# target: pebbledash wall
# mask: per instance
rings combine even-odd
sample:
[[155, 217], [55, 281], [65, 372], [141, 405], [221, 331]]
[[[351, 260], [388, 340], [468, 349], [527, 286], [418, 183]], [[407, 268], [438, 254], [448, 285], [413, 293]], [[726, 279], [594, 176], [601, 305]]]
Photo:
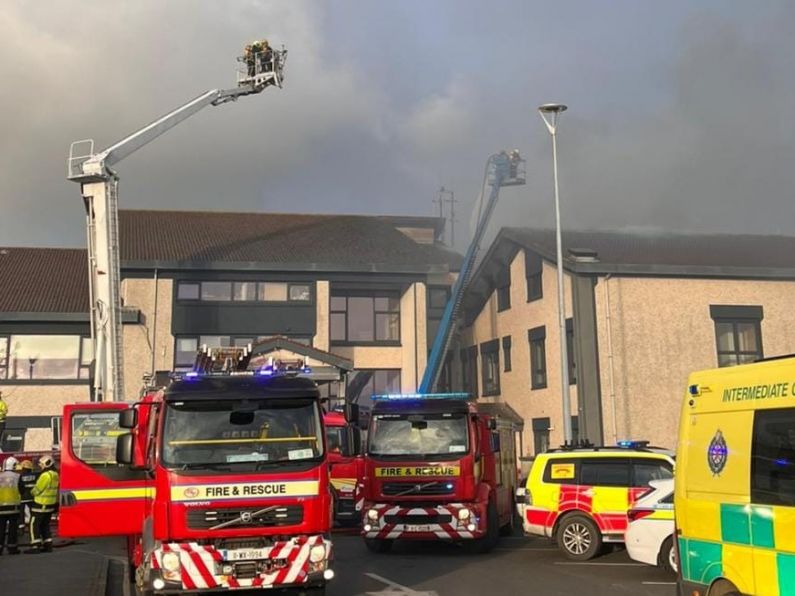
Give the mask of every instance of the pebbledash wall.
[[[755, 267], [712, 267], [708, 265], [660, 267], [641, 254], [642, 266], [615, 266], [591, 254], [586, 263], [578, 263], [571, 253], [564, 252], [566, 317], [573, 320], [573, 345], [575, 354], [586, 361], [575, 362], [577, 384], [571, 386], [571, 409], [576, 436], [607, 445], [624, 439], [649, 440], [652, 444], [673, 448], [676, 444], [680, 407], [685, 395], [688, 374], [695, 370], [713, 368], [730, 363], [737, 353], [748, 362], [756, 358], [795, 354], [795, 310], [791, 307], [795, 286], [795, 268], [768, 268], [763, 255]], [[523, 454], [534, 455], [541, 434], [552, 448], [563, 443], [557, 286], [553, 244], [533, 241], [533, 231], [526, 231], [524, 236], [501, 233], [473, 280], [466, 325], [461, 334], [462, 347], [478, 347], [478, 389], [482, 400], [508, 402], [525, 420]], [[544, 388], [531, 388], [528, 330], [544, 326], [547, 382]], [[481, 345], [500, 339], [499, 394], [483, 398]], [[543, 298], [528, 302], [525, 258], [542, 259]], [[498, 272], [507, 267], [510, 272], [510, 308], [498, 310], [497, 288], [505, 279]], [[511, 371], [505, 371], [504, 337], [510, 337]], [[583, 413], [584, 391], [593, 398]], [[755, 237], [741, 237], [739, 241], [753, 246]], [[663, 251], [657, 257], [662, 265], [669, 256]], [[598, 268], [615, 269], [613, 273], [598, 273]], [[577, 295], [580, 307], [574, 310], [572, 303]], [[502, 244], [502, 254], [494, 247]]]

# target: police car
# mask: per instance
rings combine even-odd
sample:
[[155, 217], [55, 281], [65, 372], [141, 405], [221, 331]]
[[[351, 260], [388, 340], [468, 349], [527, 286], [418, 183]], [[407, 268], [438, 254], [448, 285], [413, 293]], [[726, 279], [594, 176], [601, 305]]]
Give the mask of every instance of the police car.
[[665, 449], [649, 446], [647, 442], [627, 441], [611, 447], [564, 447], [536, 455], [525, 488], [517, 490], [517, 506], [522, 519], [525, 534], [552, 538], [570, 559], [583, 561], [599, 555], [604, 543], [623, 543], [628, 521], [627, 512], [638, 498], [647, 492], [651, 481], [673, 478], [674, 461], [672, 452]]
[[674, 481], [671, 479], [650, 481], [651, 490], [641, 497], [629, 511], [628, 516], [629, 523], [625, 537], [627, 552], [633, 560], [660, 567], [674, 573], [678, 570], [676, 551], [674, 544]]

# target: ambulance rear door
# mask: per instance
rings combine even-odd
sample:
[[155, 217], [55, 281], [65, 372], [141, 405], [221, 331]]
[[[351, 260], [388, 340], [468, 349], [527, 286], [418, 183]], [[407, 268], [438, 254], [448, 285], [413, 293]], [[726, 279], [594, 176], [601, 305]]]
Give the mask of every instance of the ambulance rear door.
[[87, 403], [70, 405], [64, 407], [60, 476], [59, 535], [66, 537], [78, 537], [140, 534], [147, 500], [152, 489], [145, 470], [131, 469], [130, 465], [117, 463], [116, 446], [118, 437], [130, 431], [119, 427], [119, 413], [131, 406], [124, 403]]

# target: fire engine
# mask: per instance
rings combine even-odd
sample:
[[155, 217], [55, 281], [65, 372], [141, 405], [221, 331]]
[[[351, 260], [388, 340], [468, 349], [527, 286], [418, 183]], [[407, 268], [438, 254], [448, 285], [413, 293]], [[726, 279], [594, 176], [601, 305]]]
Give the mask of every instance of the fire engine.
[[324, 423], [326, 430], [330, 471], [330, 481], [334, 498], [334, 520], [341, 525], [359, 525], [363, 501], [362, 485], [363, 481], [363, 459], [361, 455], [361, 434], [358, 427], [347, 423], [342, 412], [335, 411], [324, 414]]
[[103, 402], [65, 406], [61, 463], [60, 534], [67, 537], [126, 536], [138, 594], [246, 588], [293, 587], [305, 594], [324, 594], [326, 581], [332, 579], [330, 529], [332, 521], [332, 496], [329, 484], [329, 465], [318, 386], [300, 370], [280, 371], [268, 366], [248, 371], [250, 355], [245, 348], [199, 357], [193, 371], [175, 377], [168, 386], [148, 392], [136, 403]]
[[517, 524], [513, 504], [514, 489], [517, 485], [516, 449], [517, 437], [523, 426], [521, 418], [506, 404], [475, 403], [467, 394], [444, 394], [376, 396], [370, 421], [365, 459], [363, 537], [368, 548], [374, 552], [387, 552], [396, 539], [460, 541], [471, 552], [487, 552], [498, 543], [500, 530], [509, 531]]

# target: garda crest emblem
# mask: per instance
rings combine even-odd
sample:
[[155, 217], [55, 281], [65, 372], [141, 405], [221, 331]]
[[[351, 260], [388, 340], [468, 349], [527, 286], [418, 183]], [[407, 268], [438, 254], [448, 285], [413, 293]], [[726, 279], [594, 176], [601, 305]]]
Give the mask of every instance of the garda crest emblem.
[[707, 457], [708, 459], [708, 465], [713, 475], [719, 475], [723, 470], [727, 462], [728, 454], [728, 449], [726, 441], [719, 428], [709, 444]]

